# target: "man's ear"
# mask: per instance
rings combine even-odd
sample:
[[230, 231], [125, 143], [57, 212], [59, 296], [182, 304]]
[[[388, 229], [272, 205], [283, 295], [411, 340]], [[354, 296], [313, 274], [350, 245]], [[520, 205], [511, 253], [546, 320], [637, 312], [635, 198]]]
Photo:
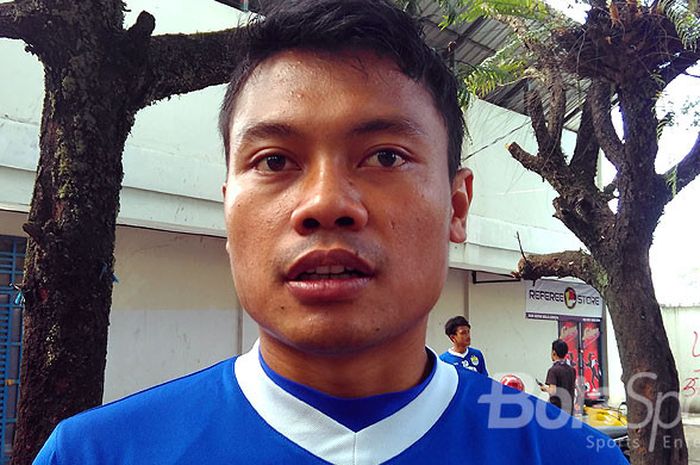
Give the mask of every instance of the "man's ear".
[[[227, 184], [225, 181], [222, 185], [222, 197], [224, 202], [224, 206], [226, 203], [226, 198]], [[225, 249], [227, 252], [228, 253], [229, 252], [229, 248], [228, 235], [227, 236], [227, 241], [226, 239]]]
[[466, 226], [467, 216], [472, 197], [473, 175], [471, 171], [467, 168], [462, 168], [456, 174], [452, 182], [451, 197], [452, 215], [450, 221], [450, 241], [457, 243], [463, 243], [466, 239]]

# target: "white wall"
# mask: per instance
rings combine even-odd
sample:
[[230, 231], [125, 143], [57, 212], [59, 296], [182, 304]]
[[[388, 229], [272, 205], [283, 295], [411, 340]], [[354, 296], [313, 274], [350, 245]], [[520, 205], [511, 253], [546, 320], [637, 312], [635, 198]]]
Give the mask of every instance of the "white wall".
[[[681, 405], [683, 410], [700, 414], [700, 306], [688, 306], [684, 307], [662, 307], [661, 312], [670, 347], [674, 357], [679, 376]], [[621, 380], [622, 370], [618, 351], [609, 335], [608, 354], [610, 373], [611, 401], [618, 402], [624, 400], [625, 393], [623, 384]]]
[[457, 269], [450, 269], [447, 278], [443, 291], [438, 301], [431, 311], [429, 318], [427, 334], [427, 345], [440, 354], [452, 345], [444, 332], [444, 325], [449, 318], [459, 315], [469, 318], [468, 309], [468, 281], [471, 275], [470, 272]]
[[239, 351], [239, 324], [240, 312], [231, 277], [224, 239], [162, 232], [122, 227], [117, 230], [115, 274], [120, 281], [114, 285], [105, 386], [105, 400], [110, 400], [181, 375], [206, 367]]

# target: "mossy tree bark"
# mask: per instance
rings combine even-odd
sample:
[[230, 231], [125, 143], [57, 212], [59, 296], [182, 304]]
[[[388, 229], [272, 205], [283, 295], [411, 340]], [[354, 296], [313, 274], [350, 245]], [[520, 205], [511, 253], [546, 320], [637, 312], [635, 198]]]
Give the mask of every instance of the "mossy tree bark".
[[[688, 457], [680, 415], [678, 374], [654, 291], [649, 262], [649, 254], [653, 233], [667, 203], [700, 173], [700, 133], [693, 147], [675, 167], [665, 173], [655, 173], [655, 161], [658, 153], [656, 99], [669, 82], [699, 60], [698, 43], [685, 43], [671, 20], [657, 4], [647, 7], [636, 1], [591, 0], [592, 7], [585, 24], [554, 28], [548, 37], [538, 38], [528, 33], [523, 21], [514, 20], [510, 23], [537, 60], [536, 67], [543, 72], [545, 85], [540, 88], [550, 93], [550, 111], [546, 116], [537, 90], [526, 92], [526, 105], [538, 144], [537, 155], [529, 154], [516, 144], [509, 145], [510, 154], [526, 168], [540, 174], [559, 193], [554, 202], [555, 214], [582, 242], [588, 250], [523, 256], [514, 274], [525, 279], [536, 279], [547, 276], [575, 276], [594, 286], [605, 299], [611, 316], [619, 350], [628, 397], [632, 462], [636, 465], [686, 465]], [[575, 149], [570, 159], [564, 156], [560, 143], [564, 117], [562, 94], [563, 82], [583, 80], [587, 87]], [[594, 183], [600, 149], [618, 171], [614, 182], [600, 190]], [[618, 137], [611, 118], [613, 96], [617, 96], [623, 121], [623, 137]], [[607, 203], [617, 198], [617, 207], [614, 212]]]
[[137, 110], [158, 99], [226, 82], [236, 59], [234, 29], [207, 34], [151, 36], [155, 19], [145, 12], [129, 30], [123, 29], [124, 2], [116, 0], [20, 0], [0, 5], [0, 36], [25, 41], [45, 67], [45, 95], [40, 132], [40, 157], [29, 217], [23, 228], [29, 237], [23, 293], [25, 299], [23, 356], [21, 370], [21, 389], [12, 464], [29, 465], [58, 421], [102, 402], [107, 337], [113, 278], [115, 228], [123, 173], [121, 155]]

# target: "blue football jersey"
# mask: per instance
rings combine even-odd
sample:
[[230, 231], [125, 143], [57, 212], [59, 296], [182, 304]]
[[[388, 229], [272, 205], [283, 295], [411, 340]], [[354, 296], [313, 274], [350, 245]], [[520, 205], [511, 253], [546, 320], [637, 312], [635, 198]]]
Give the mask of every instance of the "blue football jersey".
[[447, 363], [463, 369], [477, 372], [488, 376], [488, 373], [483, 355], [478, 349], [468, 347], [465, 353], [462, 354], [449, 350], [440, 355], [441, 360]]
[[416, 397], [398, 410], [357, 431], [352, 430], [292, 395], [273, 382], [263, 369], [255, 349], [247, 354], [222, 362], [207, 369], [75, 416], [59, 423], [35, 461], [35, 465], [62, 464], [138, 465], [199, 464], [217, 465], [254, 464], [285, 465], [308, 464], [377, 465], [477, 464], [506, 465], [518, 464], [557, 465], [562, 463], [615, 465], [627, 463], [618, 448], [600, 433], [545, 402], [503, 386], [486, 377], [437, 363], [432, 378]]

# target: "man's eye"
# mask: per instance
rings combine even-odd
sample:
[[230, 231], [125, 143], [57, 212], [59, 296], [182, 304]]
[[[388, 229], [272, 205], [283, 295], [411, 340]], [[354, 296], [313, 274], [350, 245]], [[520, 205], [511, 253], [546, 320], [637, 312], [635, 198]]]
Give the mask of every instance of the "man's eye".
[[407, 160], [394, 150], [380, 150], [368, 157], [364, 163], [367, 166], [388, 168], [401, 166], [407, 162]]
[[278, 172], [298, 169], [298, 165], [285, 156], [281, 155], [269, 155], [261, 159], [256, 163], [255, 167], [258, 171], [271, 172]]

